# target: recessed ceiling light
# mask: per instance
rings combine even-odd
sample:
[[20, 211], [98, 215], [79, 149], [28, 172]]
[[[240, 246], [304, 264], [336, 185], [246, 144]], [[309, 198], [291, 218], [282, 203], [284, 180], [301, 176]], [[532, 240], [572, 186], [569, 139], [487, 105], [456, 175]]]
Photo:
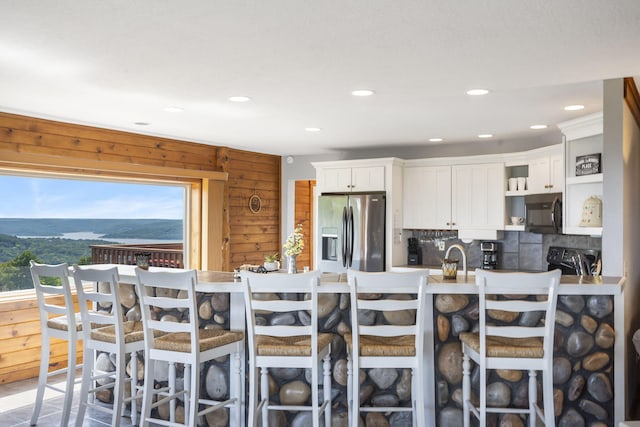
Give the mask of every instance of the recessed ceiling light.
[[565, 106], [564, 109], [565, 110], [570, 111], [574, 111], [581, 110], [585, 108], [584, 105], [581, 105], [578, 104], [574, 105]]
[[478, 138], [492, 138], [493, 136], [493, 134], [480, 134], [479, 133]]
[[141, 126], [147, 126], [151, 124], [148, 122], [135, 122], [134, 125]]
[[180, 112], [183, 112], [184, 110], [183, 108], [175, 106], [168, 106], [162, 109], [165, 110], [163, 111], [176, 113]]
[[536, 125], [532, 125], [531, 124], [530, 129], [536, 130], [545, 129], [549, 126], [543, 124], [540, 124]]
[[466, 92], [468, 95], [475, 96], [485, 95], [489, 93], [489, 90], [485, 89], [471, 89], [473, 90], [469, 90]]
[[321, 130], [321, 128], [315, 127], [307, 127], [306, 126], [305, 131], [310, 132], [320, 132]]
[[373, 95], [375, 93], [373, 90], [365, 89], [361, 89], [359, 90], [355, 90], [351, 92], [353, 94], [352, 95], [360, 97], [365, 97]]
[[443, 138], [430, 138], [429, 141], [432, 142], [442, 142], [443, 140]]
[[249, 101], [251, 98], [246, 96], [232, 96], [228, 98], [229, 101], [242, 103], [245, 102]]

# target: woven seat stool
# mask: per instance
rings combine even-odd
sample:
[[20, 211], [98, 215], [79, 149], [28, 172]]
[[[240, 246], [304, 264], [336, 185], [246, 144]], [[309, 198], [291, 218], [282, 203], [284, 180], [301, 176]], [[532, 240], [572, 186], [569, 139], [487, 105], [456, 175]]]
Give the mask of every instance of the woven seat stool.
[[[73, 275], [82, 317], [84, 335], [83, 372], [80, 399], [76, 421], [76, 426], [81, 427], [85, 419], [86, 408], [90, 407], [95, 411], [111, 413], [111, 427], [121, 425], [120, 419], [126, 402], [131, 404], [130, 416], [132, 425], [137, 425], [137, 396], [138, 388], [137, 356], [144, 351], [144, 335], [141, 321], [125, 322], [123, 309], [120, 301], [118, 272], [116, 267], [106, 269], [74, 266]], [[95, 364], [97, 352], [106, 352], [115, 359], [115, 371], [111, 372], [97, 371]], [[108, 389], [113, 389], [113, 404], [112, 408], [95, 402], [96, 394]], [[127, 355], [130, 355], [131, 376], [127, 379], [126, 364]], [[130, 385], [130, 396], [125, 398], [125, 385]]]
[[[241, 375], [241, 355], [244, 350], [244, 332], [219, 329], [200, 329], [195, 288], [196, 282], [196, 270], [160, 271], [149, 271], [136, 268], [136, 287], [142, 309], [145, 349], [145, 379], [141, 426], [147, 426], [151, 423], [167, 426], [196, 426], [199, 417], [214, 411], [228, 408], [234, 412], [234, 418], [240, 421], [244, 390]], [[238, 391], [236, 395], [230, 396], [224, 400], [213, 400], [200, 397], [200, 364], [224, 357], [229, 356], [229, 382], [233, 381], [235, 386], [229, 389]], [[169, 386], [155, 388], [156, 362], [169, 363]], [[176, 363], [184, 364], [184, 390], [177, 390], [174, 369]], [[153, 409], [168, 402], [171, 408], [168, 422], [155, 415]], [[185, 419], [183, 424], [176, 420], [175, 409], [178, 399], [184, 401]], [[155, 310], [174, 310], [177, 320], [155, 318]], [[183, 298], [180, 291], [187, 294]]]
[[[244, 289], [247, 323], [247, 333], [249, 352], [249, 409], [248, 426], [258, 426], [258, 414], [261, 415], [262, 426], [269, 426], [269, 410], [295, 411], [299, 412], [304, 411], [311, 412], [311, 422], [306, 421], [306, 425], [320, 426], [321, 416], [324, 415], [324, 426], [331, 426], [331, 362], [330, 358], [332, 334], [318, 333], [318, 306], [317, 289], [320, 275], [318, 271], [299, 274], [260, 274], [243, 271], [241, 275]], [[269, 399], [269, 368], [305, 368], [311, 371], [311, 404], [276, 404]], [[299, 311], [307, 311], [312, 321], [307, 325], [269, 325], [264, 317], [266, 313], [293, 313], [295, 317]], [[322, 361], [322, 377], [323, 401], [320, 403], [320, 361]], [[260, 399], [257, 405], [258, 377], [258, 369], [260, 369]], [[265, 300], [263, 296], [268, 294], [271, 298]]]
[[[67, 426], [69, 420], [72, 404], [76, 370], [83, 366], [76, 363], [78, 341], [83, 339], [81, 313], [75, 313], [75, 306], [73, 300], [69, 278], [69, 267], [66, 263], [55, 265], [39, 264], [31, 260], [30, 270], [38, 302], [42, 337], [40, 367], [36, 397], [34, 409], [30, 422], [31, 425], [36, 425], [42, 405], [45, 387], [65, 394], [62, 410], [61, 425]], [[67, 341], [68, 362], [66, 367], [49, 372], [50, 350], [50, 338], [62, 339]], [[65, 388], [61, 389], [48, 383], [48, 378], [66, 372], [66, 381]]]
[[[556, 304], [561, 270], [539, 273], [503, 273], [476, 269], [476, 282], [479, 294], [479, 333], [465, 332], [459, 334], [463, 352], [463, 414], [465, 427], [470, 426], [470, 413], [478, 418], [480, 427], [485, 427], [487, 413], [504, 413], [527, 414], [529, 418], [529, 427], [536, 427], [537, 416], [548, 426], [555, 426], [553, 395], [553, 341]], [[487, 406], [487, 389], [488, 371], [497, 369], [527, 370], [529, 374], [528, 398], [529, 404], [527, 408], [500, 408]], [[517, 324], [503, 324], [492, 320], [492, 310], [511, 312], [541, 312], [542, 318], [539, 323], [533, 326], [524, 326]], [[473, 403], [471, 387], [471, 359], [477, 364], [479, 371], [479, 405]], [[537, 371], [541, 371], [543, 378], [543, 410], [537, 405]]]
[[[357, 427], [361, 424], [360, 412], [411, 412], [413, 425], [425, 426], [425, 405], [423, 359], [425, 296], [428, 274], [427, 270], [416, 270], [409, 272], [394, 272], [372, 273], [349, 270], [347, 274], [350, 289], [352, 333], [344, 335], [348, 351], [348, 397], [350, 426]], [[378, 406], [364, 406], [360, 401], [360, 385], [358, 380], [360, 369], [387, 368], [410, 369], [412, 374], [411, 399], [411, 406], [382, 407]], [[372, 324], [361, 322], [360, 310], [368, 310], [376, 313], [377, 318], [387, 319], [384, 324], [376, 322]], [[390, 320], [394, 312], [404, 319], [394, 324]]]

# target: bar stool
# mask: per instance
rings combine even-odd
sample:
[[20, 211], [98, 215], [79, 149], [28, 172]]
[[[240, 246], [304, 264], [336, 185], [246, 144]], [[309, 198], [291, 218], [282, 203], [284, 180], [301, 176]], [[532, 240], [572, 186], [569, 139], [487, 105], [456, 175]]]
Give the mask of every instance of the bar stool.
[[[538, 273], [501, 273], [478, 269], [475, 274], [479, 293], [479, 333], [464, 332], [459, 335], [463, 352], [463, 410], [465, 427], [470, 426], [470, 413], [479, 419], [481, 427], [486, 426], [486, 413], [520, 413], [529, 415], [529, 426], [535, 427], [537, 415], [548, 426], [555, 426], [553, 395], [553, 343], [556, 306], [561, 270]], [[529, 407], [524, 409], [487, 407], [487, 371], [497, 369], [527, 370], [529, 374]], [[542, 312], [544, 316], [543, 325], [539, 324], [533, 327], [507, 324], [499, 325], [491, 320], [491, 310], [498, 310], [512, 312]], [[471, 399], [470, 358], [478, 365], [480, 371], [479, 394], [479, 405], [473, 404]], [[536, 371], [542, 371], [544, 412], [540, 410], [537, 401], [537, 390]], [[546, 295], [546, 300], [536, 300], [512, 299], [504, 295]]]
[[[111, 427], [119, 426], [124, 404], [131, 402], [130, 416], [132, 424], [137, 425], [137, 393], [138, 389], [137, 370], [137, 353], [144, 351], [144, 336], [141, 322], [123, 322], [124, 315], [118, 290], [119, 280], [117, 268], [99, 269], [73, 267], [73, 275], [82, 317], [84, 336], [84, 351], [82, 384], [76, 424], [77, 427], [82, 427], [87, 407], [112, 414]], [[96, 371], [95, 358], [98, 352], [105, 352], [115, 356], [115, 372]], [[113, 408], [95, 403], [95, 394], [109, 388], [113, 389]], [[126, 366], [126, 354], [130, 354], [131, 377], [127, 379]], [[124, 398], [126, 383], [130, 384], [130, 397]], [[108, 283], [108, 291], [100, 291]], [[93, 399], [87, 399], [91, 393]]]
[[[80, 368], [83, 364], [76, 364], [77, 356], [77, 342], [82, 339], [82, 323], [80, 313], [74, 313], [74, 305], [69, 278], [69, 268], [67, 264], [50, 265], [37, 263], [32, 260], [30, 264], [30, 270], [39, 306], [42, 339], [40, 367], [35, 405], [30, 424], [36, 425], [42, 405], [45, 387], [65, 394], [62, 411], [61, 424], [65, 426], [68, 424], [72, 404], [76, 370]], [[50, 344], [51, 338], [67, 340], [68, 362], [67, 367], [49, 372], [49, 362], [51, 349]], [[66, 373], [66, 382], [64, 390], [47, 383], [51, 376]]]
[[[297, 274], [260, 274], [241, 271], [241, 277], [244, 287], [249, 355], [249, 412], [248, 425], [257, 426], [258, 412], [262, 417], [262, 426], [268, 426], [268, 410], [299, 411], [310, 411], [312, 415], [312, 425], [316, 427], [320, 426], [320, 416], [324, 414], [324, 425], [328, 427], [331, 423], [331, 363], [330, 358], [332, 334], [318, 332], [318, 308], [317, 287], [319, 283], [320, 271]], [[303, 368], [311, 370], [311, 405], [287, 405], [271, 403], [269, 393], [269, 368]], [[307, 311], [310, 316], [310, 325], [269, 325], [263, 316], [268, 313], [293, 313], [295, 317], [299, 311]], [[323, 365], [323, 400], [320, 404], [319, 393], [320, 359]], [[261, 369], [260, 388], [260, 401], [256, 407], [258, 381], [257, 369]], [[265, 301], [264, 294], [272, 296], [287, 294], [286, 298], [271, 298]], [[302, 294], [309, 295], [307, 299], [292, 298], [292, 294]]]
[[[196, 270], [164, 271], [148, 271], [136, 268], [136, 288], [141, 303], [145, 348], [145, 379], [141, 426], [148, 426], [149, 422], [167, 426], [196, 426], [198, 417], [219, 409], [227, 407], [235, 411], [235, 419], [240, 420], [242, 399], [240, 356], [244, 348], [244, 332], [215, 329], [200, 329], [195, 287], [196, 281]], [[238, 394], [224, 401], [217, 401], [200, 398], [200, 363], [210, 361], [227, 355], [231, 356], [230, 381], [235, 381]], [[170, 364], [181, 363], [185, 365], [184, 378], [184, 390], [176, 391], [175, 380], [170, 374], [169, 386], [155, 389], [155, 361], [166, 362]], [[172, 413], [169, 422], [152, 416], [152, 409], [167, 402], [175, 404], [177, 398], [182, 398], [185, 403], [185, 424], [176, 423]], [[157, 319], [157, 310], [174, 310], [177, 321]], [[177, 297], [181, 291], [185, 292], [187, 297]], [[199, 404], [209, 406], [199, 411]], [[154, 404], [152, 400], [156, 394], [158, 399]]]
[[[428, 276], [427, 270], [416, 270], [409, 272], [392, 272], [372, 273], [349, 270], [347, 276], [350, 288], [352, 333], [344, 335], [349, 353], [348, 392], [350, 426], [357, 427], [360, 421], [360, 412], [412, 412], [413, 425], [424, 426], [425, 420], [424, 372], [423, 365], [425, 295]], [[359, 398], [359, 369], [392, 368], [411, 369], [412, 379], [411, 406], [382, 407], [376, 406], [361, 406]], [[401, 315], [401, 320], [396, 320], [394, 325], [388, 320], [383, 323], [373, 324], [362, 322], [358, 310], [368, 310], [376, 313], [376, 319], [393, 319], [394, 314], [405, 310], [409, 315]]]

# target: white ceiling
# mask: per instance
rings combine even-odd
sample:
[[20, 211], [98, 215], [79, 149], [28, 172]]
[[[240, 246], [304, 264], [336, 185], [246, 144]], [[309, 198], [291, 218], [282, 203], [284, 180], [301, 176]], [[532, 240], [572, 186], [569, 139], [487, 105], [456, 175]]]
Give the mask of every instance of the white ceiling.
[[[602, 110], [602, 79], [640, 75], [640, 1], [636, 0], [404, 0], [54, 0], [0, 0], [0, 111], [10, 112], [249, 150], [284, 155], [319, 154], [349, 148], [429, 145], [428, 138], [441, 137], [448, 143], [476, 141], [479, 133], [493, 133], [498, 140], [530, 139], [535, 133], [528, 126], [543, 123], [553, 132], [559, 122]], [[358, 99], [349, 93], [358, 88], [373, 88], [377, 95]], [[464, 93], [471, 88], [490, 88], [488, 96], [470, 97]], [[253, 99], [243, 104], [228, 102], [228, 96], [247, 95]], [[580, 103], [587, 107], [579, 112], [564, 112], [563, 106]], [[185, 108], [180, 114], [162, 111], [167, 105]], [[304, 127], [322, 127], [322, 132], [310, 133]]]

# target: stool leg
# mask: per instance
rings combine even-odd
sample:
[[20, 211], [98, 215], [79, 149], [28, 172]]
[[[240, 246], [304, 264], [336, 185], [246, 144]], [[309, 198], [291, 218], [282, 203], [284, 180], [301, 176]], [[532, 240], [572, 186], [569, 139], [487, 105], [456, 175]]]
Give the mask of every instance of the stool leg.
[[349, 354], [347, 354], [347, 398], [348, 420], [348, 425], [352, 427], [353, 409], [352, 397], [353, 389], [353, 383], [354, 379], [353, 378], [351, 358]]
[[140, 427], [147, 427], [149, 424], [149, 420], [151, 412], [151, 408], [153, 400], [154, 388], [154, 381], [153, 374], [155, 371], [155, 360], [149, 359], [145, 361], [144, 389], [142, 406]]
[[325, 406], [324, 412], [325, 418], [325, 426], [331, 426], [332, 409], [331, 394], [331, 365], [330, 350], [327, 355], [323, 361], [323, 371], [324, 375], [323, 382], [324, 402], [327, 402]]
[[[169, 386], [169, 394], [172, 395], [176, 393], [176, 369], [175, 362], [169, 362], [169, 374], [168, 378]], [[170, 403], [170, 422], [175, 423], [176, 403], [176, 398], [170, 400], [169, 405]]]
[[464, 427], [469, 427], [470, 423], [470, 410], [469, 405], [471, 404], [470, 399], [471, 394], [470, 373], [470, 359], [466, 352], [463, 356], [463, 394], [462, 398], [463, 402], [463, 423]]
[[113, 389], [113, 402], [112, 425], [117, 425], [120, 421], [120, 417], [122, 413], [123, 400], [124, 396], [124, 384], [126, 375], [125, 354], [121, 353], [117, 353], [116, 356], [117, 362], [116, 364], [115, 381]]
[[425, 412], [424, 385], [423, 387], [424, 376], [422, 366], [419, 362], [416, 368], [412, 369], [412, 398], [415, 403], [414, 425], [420, 427], [424, 427], [426, 419]]
[[85, 348], [83, 354], [83, 365], [82, 380], [80, 394], [80, 398], [76, 420], [75, 427], [82, 427], [89, 396], [89, 390], [92, 386], [92, 378], [94, 370], [94, 351], [89, 349]]
[[547, 369], [543, 371], [543, 393], [544, 409], [545, 425], [548, 427], [555, 425], [555, 411], [553, 397], [553, 373], [552, 369]]
[[268, 370], [265, 366], [261, 370], [261, 392], [262, 416], [262, 426], [268, 426], [269, 396], [269, 391]]
[[537, 416], [536, 412], [537, 396], [537, 390], [536, 371], [532, 370], [528, 370], [529, 380], [528, 384], [529, 404], [529, 427], [536, 427], [536, 420]]
[[61, 421], [61, 425], [66, 426], [68, 425], [73, 397], [73, 393], [75, 381], [75, 376], [77, 352], [76, 353], [77, 345], [77, 341], [71, 337], [68, 341], [68, 362], [66, 380], [65, 396], [63, 405], [63, 409]]
[[231, 368], [234, 372], [233, 376], [236, 384], [235, 386], [236, 394], [234, 397], [236, 399], [234, 408], [235, 416], [235, 425], [241, 426], [241, 415], [242, 402], [244, 395], [242, 390], [241, 363], [240, 352], [239, 350], [233, 354], [232, 364]]
[[50, 339], [47, 332], [46, 327], [42, 329], [41, 357], [37, 391], [34, 410], [31, 418], [30, 425], [35, 425], [37, 422], [41, 408], [44, 394], [44, 390], [47, 383], [49, 363]]
[[195, 407], [198, 408], [197, 398], [198, 400], [197, 393], [194, 393], [193, 388], [197, 386], [197, 382], [192, 380], [192, 372], [198, 372], [197, 366], [192, 366], [189, 364], [185, 364], [183, 372], [184, 395], [184, 402], [185, 424], [189, 425], [190, 420], [193, 420], [190, 416], [192, 405], [195, 399]]
[[[131, 396], [130, 407], [130, 415], [131, 421], [133, 425], [138, 425], [137, 402], [138, 387], [137, 372], [137, 365], [138, 361], [137, 356], [137, 351], [132, 351], [130, 359], [130, 369], [131, 373], [130, 384], [130, 392]], [[126, 373], [124, 376], [126, 377]]]

